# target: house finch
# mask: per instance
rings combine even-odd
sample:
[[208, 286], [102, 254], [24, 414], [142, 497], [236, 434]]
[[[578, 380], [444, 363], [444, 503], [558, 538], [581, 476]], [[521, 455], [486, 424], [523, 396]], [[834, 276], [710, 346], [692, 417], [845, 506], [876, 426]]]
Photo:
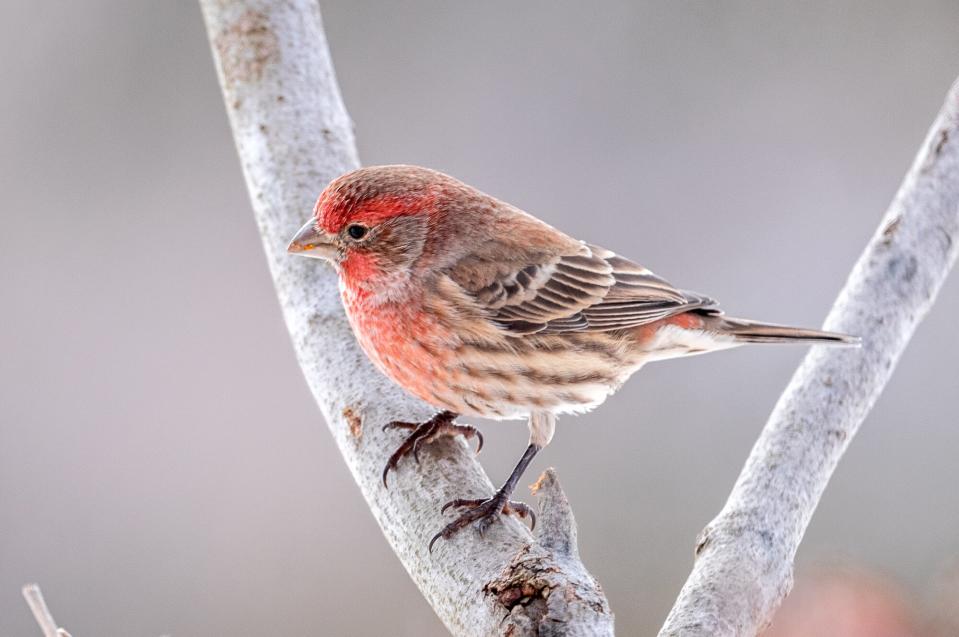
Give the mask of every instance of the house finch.
[[398, 165], [362, 168], [337, 178], [320, 194], [312, 218], [292, 239], [289, 252], [329, 260], [338, 271], [342, 301], [357, 340], [377, 368], [409, 392], [442, 411], [425, 423], [390, 423], [391, 427], [412, 430], [408, 437], [387, 462], [382, 481], [401, 458], [441, 435], [479, 435], [474, 428], [453, 422], [461, 414], [497, 419], [527, 419], [530, 432], [529, 446], [504, 485], [488, 500], [455, 500], [445, 505], [463, 512], [431, 539], [448, 538], [475, 521], [481, 532], [503, 512], [533, 517], [530, 508], [509, 499], [522, 473], [538, 451], [552, 440], [557, 414], [583, 412], [598, 406], [646, 362], [726, 349], [748, 343], [800, 343], [855, 344], [858, 339], [834, 333], [727, 318], [710, 297], [676, 288], [644, 267], [603, 248], [570, 237], [526, 213], [442, 173], [415, 166]]

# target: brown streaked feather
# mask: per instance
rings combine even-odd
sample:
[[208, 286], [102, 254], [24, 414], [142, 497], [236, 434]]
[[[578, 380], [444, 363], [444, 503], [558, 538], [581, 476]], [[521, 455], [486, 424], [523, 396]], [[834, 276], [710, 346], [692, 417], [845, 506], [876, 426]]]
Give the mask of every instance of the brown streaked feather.
[[520, 250], [515, 244], [507, 246], [490, 242], [455, 264], [447, 275], [478, 303], [493, 323], [513, 335], [610, 331], [635, 327], [695, 309], [714, 309], [715, 301], [697, 294], [681, 291], [647, 269], [606, 249], [570, 239], [561, 245], [560, 255], [539, 250]]

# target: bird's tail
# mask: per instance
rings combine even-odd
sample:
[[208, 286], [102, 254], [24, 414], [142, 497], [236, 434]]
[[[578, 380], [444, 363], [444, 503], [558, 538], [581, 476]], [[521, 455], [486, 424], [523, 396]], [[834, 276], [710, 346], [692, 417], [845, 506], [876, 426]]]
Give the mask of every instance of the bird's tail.
[[826, 331], [773, 324], [728, 317], [719, 315], [711, 318], [716, 322], [716, 328], [718, 332], [732, 336], [737, 342], [746, 343], [801, 343], [846, 346], [858, 346], [862, 343], [860, 337]]

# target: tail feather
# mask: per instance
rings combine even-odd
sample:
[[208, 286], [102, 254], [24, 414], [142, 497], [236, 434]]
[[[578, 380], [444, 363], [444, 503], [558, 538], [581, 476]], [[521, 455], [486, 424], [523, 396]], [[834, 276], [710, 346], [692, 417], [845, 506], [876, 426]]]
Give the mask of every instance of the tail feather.
[[801, 328], [720, 316], [716, 316], [718, 331], [734, 337], [736, 341], [744, 343], [807, 343], [844, 346], [858, 346], [862, 343], [859, 337], [821, 330]]

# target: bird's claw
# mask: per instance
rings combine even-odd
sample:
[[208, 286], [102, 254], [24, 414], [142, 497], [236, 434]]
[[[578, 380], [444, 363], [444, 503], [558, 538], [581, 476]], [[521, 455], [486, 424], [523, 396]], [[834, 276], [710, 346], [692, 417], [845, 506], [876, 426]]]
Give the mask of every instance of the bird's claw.
[[468, 438], [476, 437], [478, 442], [476, 454], [482, 449], [484, 441], [482, 434], [474, 426], [458, 424], [454, 422], [456, 415], [450, 412], [441, 412], [426, 422], [418, 424], [398, 421], [394, 421], [384, 425], [383, 430], [400, 429], [412, 431], [388, 460], [382, 474], [383, 486], [388, 488], [387, 478], [390, 471], [396, 469], [401, 458], [412, 453], [416, 464], [420, 463], [419, 452], [421, 445], [432, 442], [441, 436], [463, 435]]
[[443, 506], [440, 513], [444, 513], [451, 508], [469, 508], [447, 525], [430, 540], [428, 548], [431, 553], [435, 543], [439, 538], [448, 539], [452, 538], [458, 531], [475, 522], [481, 536], [499, 516], [514, 514], [523, 519], [529, 517], [531, 522], [531, 530], [535, 529], [536, 523], [536, 517], [531, 507], [521, 502], [509, 500], [506, 494], [498, 493], [487, 499], [454, 499]]
[[385, 432], [391, 429], [395, 429], [414, 430], [420, 425], [416, 423], [412, 423], [400, 421], [392, 421], [382, 426], [382, 431]]

